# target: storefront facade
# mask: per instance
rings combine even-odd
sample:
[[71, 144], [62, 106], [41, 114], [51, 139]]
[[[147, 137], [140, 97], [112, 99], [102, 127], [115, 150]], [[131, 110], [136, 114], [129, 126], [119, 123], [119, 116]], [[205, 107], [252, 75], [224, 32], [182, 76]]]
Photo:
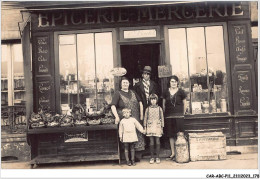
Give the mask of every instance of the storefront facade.
[[[179, 76], [181, 86], [187, 94], [188, 105], [185, 117], [185, 131], [190, 132], [210, 132], [219, 131], [225, 133], [227, 140], [227, 145], [232, 146], [257, 144], [258, 129], [257, 100], [252, 46], [249, 2], [202, 2], [198, 3], [176, 3], [110, 7], [104, 6], [94, 7], [54, 9], [49, 8], [31, 9], [32, 58], [33, 82], [33, 111], [37, 112], [41, 109], [47, 109], [60, 115], [69, 106], [71, 110], [75, 104], [81, 104], [90, 112], [101, 111], [105, 104], [110, 104], [114, 91], [119, 89], [120, 77], [116, 77], [111, 74], [111, 70], [121, 66], [127, 70], [126, 76], [131, 80], [133, 84], [141, 78], [141, 71], [145, 65], [150, 65], [153, 71], [151, 78], [159, 84], [162, 92], [167, 88], [167, 77], [172, 74]], [[106, 136], [110, 133], [97, 133], [92, 135]], [[55, 129], [46, 129], [46, 133], [54, 133]], [[31, 140], [43, 139], [43, 135]], [[51, 135], [47, 134], [47, 138], [51, 139]], [[35, 150], [32, 155], [37, 155]], [[28, 134], [38, 133], [34, 131]], [[43, 128], [40, 133], [44, 134]]]

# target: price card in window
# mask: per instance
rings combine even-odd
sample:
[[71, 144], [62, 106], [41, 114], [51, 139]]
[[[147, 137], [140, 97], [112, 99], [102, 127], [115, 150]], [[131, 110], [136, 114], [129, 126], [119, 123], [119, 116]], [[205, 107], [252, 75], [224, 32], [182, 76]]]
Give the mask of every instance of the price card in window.
[[158, 76], [159, 78], [168, 77], [172, 76], [172, 69], [171, 65], [165, 65], [161, 66], [158, 66]]
[[201, 104], [201, 102], [192, 102], [192, 114], [198, 114], [202, 113]]

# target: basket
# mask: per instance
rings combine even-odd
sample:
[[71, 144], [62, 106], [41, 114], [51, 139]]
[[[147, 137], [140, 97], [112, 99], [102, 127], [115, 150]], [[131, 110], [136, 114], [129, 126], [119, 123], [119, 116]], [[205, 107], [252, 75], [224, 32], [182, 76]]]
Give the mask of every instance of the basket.
[[98, 119], [96, 120], [89, 120], [88, 123], [90, 125], [98, 125], [102, 122]]
[[115, 119], [113, 118], [102, 118], [101, 121], [102, 124], [105, 125], [110, 124], [114, 124], [115, 123]]
[[32, 123], [31, 126], [31, 128], [42, 128], [46, 126], [43, 124], [36, 123]]
[[70, 127], [74, 125], [71, 123], [63, 123], [59, 126], [64, 127]]
[[87, 122], [85, 121], [77, 121], [73, 124], [76, 126], [83, 126], [87, 125]]
[[47, 127], [58, 127], [59, 125], [59, 123], [55, 122], [51, 122], [47, 124]]

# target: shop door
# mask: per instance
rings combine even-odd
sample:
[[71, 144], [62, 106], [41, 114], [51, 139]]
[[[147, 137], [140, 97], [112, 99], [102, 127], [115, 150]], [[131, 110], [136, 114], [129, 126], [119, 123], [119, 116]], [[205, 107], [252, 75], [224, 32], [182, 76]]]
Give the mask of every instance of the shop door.
[[151, 66], [152, 70], [152, 72], [151, 79], [157, 82], [159, 82], [158, 75], [158, 68], [160, 56], [160, 44], [156, 43], [158, 44], [148, 44], [128, 45], [121, 45], [120, 49], [121, 51], [121, 57], [122, 67], [126, 68], [127, 71], [126, 78], [127, 76], [132, 83], [131, 85], [134, 85], [142, 76], [142, 71], [145, 65], [146, 66]]

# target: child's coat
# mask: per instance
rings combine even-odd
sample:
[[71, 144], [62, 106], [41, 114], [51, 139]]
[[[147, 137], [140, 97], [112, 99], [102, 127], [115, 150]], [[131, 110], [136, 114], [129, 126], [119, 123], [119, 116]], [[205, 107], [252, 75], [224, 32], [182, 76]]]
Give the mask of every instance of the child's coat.
[[136, 134], [136, 129], [140, 131], [142, 134], [144, 131], [144, 130], [140, 123], [135, 119], [135, 118], [131, 117], [127, 119], [123, 118], [120, 122], [119, 127], [119, 136], [123, 143], [128, 142], [136, 142], [138, 141], [137, 132]]

